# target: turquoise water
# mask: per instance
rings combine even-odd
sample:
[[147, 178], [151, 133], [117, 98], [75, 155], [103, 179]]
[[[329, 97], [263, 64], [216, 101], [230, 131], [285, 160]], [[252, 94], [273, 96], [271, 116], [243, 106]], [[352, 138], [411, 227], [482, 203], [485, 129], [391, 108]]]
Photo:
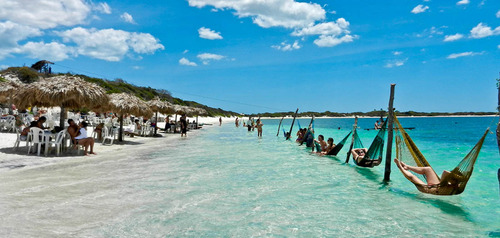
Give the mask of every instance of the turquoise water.
[[[343, 163], [347, 149], [343, 148], [338, 157], [322, 157], [311, 154], [305, 148], [276, 135], [278, 120], [264, 120], [264, 134], [262, 140], [256, 137], [256, 132], [248, 132], [243, 128], [235, 128], [232, 123], [204, 128], [186, 139], [177, 139], [150, 150], [128, 151], [116, 159], [97, 159], [10, 171], [0, 175], [0, 233], [10, 237], [52, 237], [56, 236], [101, 237], [222, 237], [235, 236], [316, 237], [320, 236], [351, 237], [380, 237], [384, 236], [415, 237], [438, 236], [481, 237], [500, 236], [500, 201], [497, 171], [500, 166], [500, 159], [494, 134], [488, 136], [465, 192], [461, 195], [441, 197], [419, 193], [412, 184], [403, 177], [394, 165], [389, 185], [382, 183], [384, 165], [369, 169]], [[406, 127], [417, 127], [410, 134], [423, 153], [437, 171], [454, 168], [476, 142], [494, 118], [470, 117], [464, 118], [401, 118], [401, 123]], [[315, 123], [316, 134], [322, 134], [340, 141], [351, 128], [354, 119], [317, 119]], [[359, 134], [367, 147], [377, 132], [360, 130]], [[360, 119], [359, 124], [361, 128], [372, 128], [375, 119]], [[309, 120], [300, 119], [301, 126], [307, 125]], [[288, 129], [292, 120], [284, 120], [284, 124]]]

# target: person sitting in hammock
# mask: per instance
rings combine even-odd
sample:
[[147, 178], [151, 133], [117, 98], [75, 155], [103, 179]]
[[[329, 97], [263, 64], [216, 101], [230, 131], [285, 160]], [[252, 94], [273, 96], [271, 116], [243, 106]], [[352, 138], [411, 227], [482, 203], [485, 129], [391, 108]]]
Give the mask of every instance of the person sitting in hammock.
[[315, 139], [313, 140], [316, 145], [316, 153], [323, 153], [327, 151], [328, 144], [327, 146], [327, 144], [325, 140], [324, 142], [324, 137], [323, 135], [319, 135], [318, 138], [318, 140]]
[[334, 143], [334, 139], [330, 137], [331, 138], [328, 138], [327, 144], [328, 144], [325, 151], [321, 153], [324, 154], [325, 154], [325, 155], [330, 153], [330, 152], [336, 145]]
[[303, 138], [303, 137], [305, 133], [303, 129], [299, 129], [296, 135], [297, 137], [296, 142], [302, 142]]
[[351, 150], [352, 156], [353, 154], [353, 159], [357, 161], [359, 163], [364, 157], [365, 159], [366, 154], [368, 150], [367, 148], [359, 148]]
[[[452, 171], [452, 172], [444, 170], [440, 179], [431, 167], [418, 167], [410, 166], [399, 160], [395, 157], [394, 161], [403, 174], [412, 182], [419, 185], [428, 185], [430, 186], [439, 184], [445, 180], [449, 186], [458, 185], [459, 182], [466, 181], [465, 177], [461, 175], [457, 168]], [[412, 171], [418, 174], [424, 175], [426, 177], [427, 183], [424, 182], [412, 173], [409, 171]]]

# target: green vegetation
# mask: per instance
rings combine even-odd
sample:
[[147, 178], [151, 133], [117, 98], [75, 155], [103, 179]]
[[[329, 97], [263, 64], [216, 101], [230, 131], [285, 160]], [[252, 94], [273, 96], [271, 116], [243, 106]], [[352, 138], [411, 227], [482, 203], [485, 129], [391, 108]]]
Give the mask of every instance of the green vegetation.
[[[219, 108], [214, 108], [192, 101], [185, 101], [179, 98], [172, 97], [169, 91], [162, 89], [156, 89], [149, 87], [136, 86], [126, 82], [121, 79], [116, 79], [112, 81], [109, 80], [91, 77], [85, 75], [68, 73], [64, 74], [58, 74], [59, 75], [72, 75], [77, 76], [88, 82], [94, 83], [104, 88], [108, 94], [126, 92], [134, 95], [144, 100], [150, 100], [157, 96], [166, 101], [180, 105], [202, 108], [206, 110], [209, 116], [222, 116], [226, 117], [240, 115], [239, 113], [223, 110]], [[8, 73], [17, 75], [22, 82], [27, 83], [31, 83], [36, 81], [41, 77], [54, 76], [36, 72], [38, 71], [28, 67], [11, 67], [1, 71], [0, 74], [8, 74]], [[0, 77], [0, 81], [6, 80]]]
[[31, 83], [37, 81], [40, 76], [43, 76], [36, 71], [28, 67], [10, 67], [6, 69], [1, 71], [1, 73], [11, 73], [17, 75], [20, 80], [25, 83]]
[[0, 82], [7, 82], [7, 80], [5, 78], [1, 77], [0, 78]]

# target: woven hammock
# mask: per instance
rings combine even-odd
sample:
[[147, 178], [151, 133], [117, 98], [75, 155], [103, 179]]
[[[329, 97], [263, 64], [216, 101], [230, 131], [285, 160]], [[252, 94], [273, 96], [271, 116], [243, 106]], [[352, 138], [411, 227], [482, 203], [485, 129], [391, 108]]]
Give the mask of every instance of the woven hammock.
[[[354, 159], [355, 164], [362, 167], [372, 167], [380, 165], [382, 161], [384, 142], [387, 126], [387, 119], [385, 121], [381, 128], [372, 142], [366, 154], [363, 158], [359, 159]], [[352, 149], [365, 148], [362, 143], [357, 133], [356, 127], [353, 130], [354, 145]]]
[[327, 155], [332, 155], [336, 156], [340, 151], [343, 147], [345, 143], [352, 133], [352, 130], [348, 135], [343, 138], [335, 147], [331, 149]]
[[[404, 174], [406, 178], [414, 184], [420, 192], [437, 195], [457, 195], [463, 192], [472, 174], [474, 167], [474, 165], [477, 159], [482, 146], [489, 129], [488, 128], [479, 141], [458, 165], [457, 167], [451, 170], [450, 174], [445, 177], [440, 179], [440, 183], [433, 185], [425, 185], [413, 182], [408, 176]], [[397, 158], [402, 161], [411, 166], [422, 167], [430, 167], [432, 168], [421, 152], [419, 150], [413, 141], [403, 128], [396, 117], [394, 119], [397, 130], [396, 131], [396, 150]], [[427, 183], [425, 175], [415, 174], [418, 178]], [[434, 170], [433, 170], [437, 177], [438, 177]]]

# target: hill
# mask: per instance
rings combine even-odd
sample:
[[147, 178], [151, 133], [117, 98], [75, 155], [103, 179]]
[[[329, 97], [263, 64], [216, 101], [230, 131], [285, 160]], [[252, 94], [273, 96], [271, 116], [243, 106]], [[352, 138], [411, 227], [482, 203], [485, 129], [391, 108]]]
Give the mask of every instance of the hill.
[[149, 87], [136, 86], [121, 79], [110, 80], [92, 77], [81, 74], [61, 73], [51, 74], [41, 73], [29, 67], [10, 67], [0, 72], [0, 81], [9, 80], [18, 80], [24, 83], [31, 83], [43, 78], [58, 75], [70, 75], [77, 76], [86, 81], [94, 83], [104, 88], [108, 94], [126, 92], [134, 95], [144, 100], [150, 100], [157, 96], [163, 100], [168, 101], [174, 104], [202, 108], [206, 110], [209, 116], [215, 117], [218, 116], [234, 116], [241, 115], [238, 113], [224, 110], [220, 108], [215, 108], [204, 105], [194, 101], [188, 101], [173, 97], [169, 91], [164, 89], [156, 89]]

